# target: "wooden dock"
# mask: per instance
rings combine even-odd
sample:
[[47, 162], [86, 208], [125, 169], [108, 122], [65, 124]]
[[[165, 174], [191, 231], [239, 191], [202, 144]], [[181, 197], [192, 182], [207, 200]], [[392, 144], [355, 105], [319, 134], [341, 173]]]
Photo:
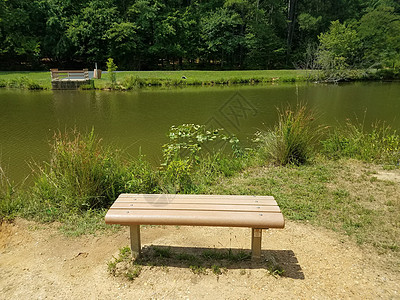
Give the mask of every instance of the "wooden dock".
[[59, 90], [66, 90], [77, 89], [81, 86], [90, 84], [89, 72], [88, 69], [78, 70], [66, 70], [50, 69], [51, 73], [51, 77], [52, 89]]

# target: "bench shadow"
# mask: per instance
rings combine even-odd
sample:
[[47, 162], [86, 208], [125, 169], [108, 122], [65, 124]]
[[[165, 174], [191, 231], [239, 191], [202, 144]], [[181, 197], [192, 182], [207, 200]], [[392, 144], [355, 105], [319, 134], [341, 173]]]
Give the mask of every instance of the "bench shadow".
[[193, 268], [193, 266], [201, 266], [205, 268], [212, 268], [212, 266], [216, 266], [227, 269], [264, 269], [274, 275], [278, 275], [289, 278], [304, 280], [305, 276], [293, 250], [263, 250], [261, 260], [252, 260], [250, 250], [237, 249], [186, 247], [165, 246], [157, 245], [143, 246], [141, 257], [136, 260], [136, 263], [146, 265], [166, 267], [164, 266], [174, 267]]

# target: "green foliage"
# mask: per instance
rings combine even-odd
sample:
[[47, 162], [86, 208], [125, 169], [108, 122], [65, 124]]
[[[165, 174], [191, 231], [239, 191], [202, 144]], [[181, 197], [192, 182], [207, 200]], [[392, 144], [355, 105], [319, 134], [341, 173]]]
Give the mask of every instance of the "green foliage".
[[21, 208], [23, 204], [20, 195], [17, 194], [14, 185], [10, 181], [6, 175], [2, 167], [0, 165], [0, 225], [3, 219], [12, 220], [16, 216], [18, 212]]
[[318, 61], [323, 71], [323, 79], [332, 80], [334, 81], [348, 78], [347, 71], [354, 64], [358, 50], [359, 44], [357, 32], [348, 25], [342, 24], [338, 21], [333, 21], [329, 29], [329, 32], [319, 34], [320, 47], [318, 55]]
[[163, 145], [163, 153], [164, 159], [162, 175], [164, 181], [163, 185], [168, 191], [189, 193], [194, 192], [199, 189], [201, 185], [211, 182], [220, 176], [228, 175], [242, 167], [241, 162], [235, 160], [229, 161], [229, 158], [222, 158], [219, 152], [225, 149], [226, 145], [231, 145], [233, 153], [236, 157], [245, 155], [239, 146], [239, 140], [234, 136], [229, 137], [221, 133], [222, 129], [207, 130], [205, 125], [185, 124], [178, 126], [171, 126], [169, 133], [170, 143]]
[[22, 76], [14, 79], [11, 79], [4, 84], [4, 86], [6, 86], [10, 88], [16, 88], [32, 90], [42, 90], [43, 88], [44, 87], [32, 79], [26, 76]]
[[259, 154], [263, 160], [270, 161], [279, 165], [285, 165], [289, 164], [300, 165], [309, 161], [313, 154], [315, 147], [317, 141], [321, 135], [322, 128], [314, 125], [314, 116], [312, 112], [308, 111], [305, 105], [298, 105], [294, 110], [289, 106], [286, 108], [278, 109], [278, 123], [270, 130], [257, 132], [255, 140], [259, 145]]
[[107, 263], [108, 271], [110, 275], [119, 277], [123, 277], [131, 281], [138, 277], [142, 270], [142, 266], [137, 264], [132, 261], [131, 255], [131, 251], [129, 247], [124, 247], [120, 249], [119, 254], [117, 258], [113, 257], [113, 259]]
[[400, 15], [395, 13], [394, 7], [388, 6], [382, 4], [373, 9], [371, 7], [367, 12], [360, 20], [358, 30], [364, 55], [364, 65], [381, 67], [400, 67]]
[[92, 80], [91, 79], [89, 84], [84, 84], [79, 86], [79, 89], [82, 90], [94, 90], [95, 88], [94, 81]]
[[128, 164], [123, 163], [118, 152], [109, 150], [101, 146], [101, 141], [94, 135], [93, 131], [84, 135], [75, 130], [70, 132], [55, 134], [53, 143], [51, 147], [51, 162], [45, 165], [37, 167], [33, 196], [37, 203], [35, 210], [44, 220], [53, 220], [63, 218], [72, 213], [81, 213], [95, 209], [108, 208], [121, 192], [135, 192], [150, 193], [154, 191], [157, 185], [156, 176], [148, 164], [141, 159], [133, 160]]
[[107, 74], [109, 79], [111, 83], [111, 87], [114, 88], [116, 87], [116, 75], [115, 71], [117, 70], [117, 67], [112, 58], [109, 58], [106, 64], [107, 64]]
[[366, 130], [364, 124], [360, 123], [355, 123], [348, 121], [346, 126], [334, 130], [325, 141], [322, 141], [323, 148], [323, 152], [330, 157], [334, 158], [349, 157], [358, 159], [369, 162], [381, 163], [398, 166], [400, 162], [400, 136], [397, 131], [392, 129], [387, 125], [383, 123], [375, 123], [370, 130]]
[[169, 135], [170, 143], [163, 145], [164, 165], [168, 165], [171, 161], [182, 159], [187, 159], [189, 164], [192, 165], [197, 164], [200, 160], [200, 155], [206, 149], [213, 151], [213, 143], [219, 142], [223, 142], [217, 150], [222, 150], [221, 147], [225, 147], [225, 142], [229, 143], [234, 151], [239, 151], [239, 140], [234, 136], [228, 136], [222, 133], [224, 129], [212, 129], [208, 130], [205, 125], [185, 124], [177, 126], [173, 126], [170, 128]]
[[[235, 69], [252, 68], [257, 69], [291, 67], [298, 64], [308, 45], [317, 43], [319, 34], [329, 31], [330, 22], [338, 20], [343, 24], [359, 23], [361, 53], [355, 53], [353, 62], [346, 58], [346, 64], [365, 64], [357, 59], [364, 58], [368, 64], [375, 63], [393, 67], [399, 64], [399, 10], [397, 1], [322, 1], [318, 0], [300, 1], [246, 1], [242, 0], [216, 1], [176, 1], [144, 0], [136, 1], [90, 0], [82, 1], [32, 0], [4, 1], [0, 2], [0, 53], [2, 69], [48, 69], [48, 64], [69, 66], [80, 64], [83, 68], [94, 62], [102, 62], [112, 56], [122, 69], [219, 69], [224, 68]], [[334, 66], [343, 65], [342, 61], [332, 58]]]
[[51, 146], [51, 161], [46, 165], [38, 168], [38, 173], [35, 183], [34, 195], [44, 203], [48, 203], [52, 210], [56, 213], [58, 209], [63, 210], [73, 210], [78, 211], [104, 207], [108, 207], [118, 194], [118, 174], [121, 170], [118, 166], [116, 156], [101, 146], [93, 131], [86, 135], [80, 134], [77, 130], [63, 134], [60, 132], [54, 135], [54, 140]]

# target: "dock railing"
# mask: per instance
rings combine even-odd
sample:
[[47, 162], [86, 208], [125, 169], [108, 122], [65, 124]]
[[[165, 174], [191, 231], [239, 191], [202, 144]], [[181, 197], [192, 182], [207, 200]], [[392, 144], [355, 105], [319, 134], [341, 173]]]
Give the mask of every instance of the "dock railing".
[[66, 70], [50, 69], [51, 73], [51, 77], [52, 81], [60, 81], [69, 80], [74, 81], [89, 80], [89, 73], [88, 69], [78, 70]]

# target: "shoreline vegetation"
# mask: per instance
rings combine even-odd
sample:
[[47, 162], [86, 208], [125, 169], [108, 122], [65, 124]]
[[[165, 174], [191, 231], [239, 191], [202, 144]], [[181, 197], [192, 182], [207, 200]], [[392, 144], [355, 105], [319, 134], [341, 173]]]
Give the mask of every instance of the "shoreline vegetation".
[[[132, 90], [149, 87], [172, 87], [195, 86], [234, 85], [248, 85], [282, 83], [305, 82], [324, 82], [333, 83], [353, 81], [369, 81], [396, 80], [400, 79], [400, 70], [398, 69], [360, 70], [344, 70], [340, 76], [336, 76], [332, 79], [331, 75], [321, 70], [257, 70], [235, 71], [195, 71], [191, 70], [171, 71], [128, 71], [103, 73], [102, 79], [92, 79], [94, 84], [81, 86], [81, 90], [117, 90], [121, 91], [128, 90]], [[0, 71], [0, 88], [9, 88], [33, 90], [46, 90], [51, 89], [51, 83], [50, 72], [18, 72]], [[110, 74], [115, 74], [114, 81], [108, 79]]]
[[324, 227], [348, 235], [359, 244], [372, 248], [396, 265], [400, 265], [400, 187], [396, 182], [400, 181], [400, 134], [385, 124], [376, 122], [370, 129], [361, 124], [349, 122], [340, 128], [328, 128], [315, 125], [314, 114], [303, 105], [278, 109], [279, 118], [276, 125], [267, 130], [254, 133], [254, 146], [247, 148], [242, 148], [238, 139], [217, 129], [208, 129], [203, 125], [186, 124], [170, 127], [169, 142], [163, 146], [163, 159], [158, 168], [153, 168], [143, 156], [127, 160], [123, 159], [120, 150], [104, 147], [93, 131], [84, 134], [74, 130], [55, 133], [51, 145], [51, 160], [42, 164], [32, 164], [34, 183], [30, 186], [18, 186], [7, 179], [6, 170], [0, 169], [0, 222], [20, 217], [41, 222], [59, 222], [61, 231], [69, 235], [93, 234], [98, 231], [116, 227], [105, 226], [103, 219], [106, 211], [120, 193], [244, 194], [253, 195], [271, 195], [276, 198], [284, 214], [285, 218]]

